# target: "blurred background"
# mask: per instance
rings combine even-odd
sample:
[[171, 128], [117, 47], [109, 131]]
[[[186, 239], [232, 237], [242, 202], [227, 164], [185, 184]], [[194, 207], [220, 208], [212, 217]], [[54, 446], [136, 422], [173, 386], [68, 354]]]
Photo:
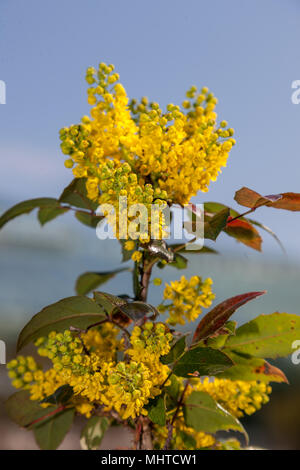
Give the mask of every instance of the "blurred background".
[[[49, 2], [34, 0], [0, 0], [0, 79], [6, 83], [6, 105], [0, 105], [1, 136], [0, 213], [21, 200], [43, 196], [57, 197], [72, 178], [71, 171], [64, 168], [58, 135], [59, 128], [78, 122], [89, 110], [86, 97], [85, 69], [102, 61], [114, 64], [130, 97], [146, 96], [164, 106], [170, 102], [180, 104], [189, 85], [208, 86], [220, 100], [217, 109], [220, 120], [226, 119], [235, 130], [237, 143], [230, 155], [228, 166], [207, 194], [200, 194], [194, 202], [218, 201], [239, 209], [233, 200], [234, 192], [245, 185], [264, 195], [288, 191], [300, 192], [299, 173], [300, 106], [292, 103], [292, 82], [300, 79], [300, 4], [298, 0], [251, 0], [222, 0], [152, 1], [53, 0]], [[0, 338], [8, 344], [7, 361], [14, 356], [17, 335], [26, 322], [44, 306], [73, 294], [76, 277], [84, 271], [113, 269], [120, 266], [121, 256], [117, 241], [98, 241], [95, 231], [77, 223], [70, 215], [62, 216], [41, 229], [34, 214], [19, 217], [3, 228], [0, 234]], [[240, 309], [233, 319], [243, 323], [259, 314], [280, 311], [300, 314], [299, 290], [300, 276], [300, 214], [263, 208], [254, 217], [273, 229], [285, 246], [286, 254], [268, 234], [264, 234], [263, 253], [256, 253], [222, 234], [215, 247], [222, 255], [191, 256], [187, 276], [197, 274], [213, 277], [217, 303], [238, 293], [267, 289], [268, 294]], [[282, 367], [291, 385], [275, 385], [271, 402], [261, 411], [246, 421], [252, 445], [268, 448], [300, 449], [300, 367], [287, 360], [272, 362]], [[12, 390], [6, 377], [5, 366], [0, 364], [0, 449], [36, 449], [32, 436], [8, 421], [2, 405]], [[118, 294], [131, 292], [130, 275], [123, 273], [106, 284], [105, 290]], [[179, 278], [181, 272], [169, 267], [158, 273], [166, 282]], [[162, 287], [151, 287], [149, 302], [159, 303]], [[71, 435], [60, 448], [76, 448], [78, 442]], [[114, 447], [115, 434], [103, 443], [104, 448]]]

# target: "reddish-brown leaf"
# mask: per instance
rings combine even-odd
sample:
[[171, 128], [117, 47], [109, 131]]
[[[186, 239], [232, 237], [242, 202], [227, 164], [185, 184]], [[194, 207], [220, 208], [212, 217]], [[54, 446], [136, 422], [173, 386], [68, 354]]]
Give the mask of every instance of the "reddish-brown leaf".
[[279, 379], [280, 379], [280, 381], [288, 384], [289, 382], [286, 376], [282, 370], [272, 365], [266, 361], [265, 360], [262, 366], [256, 368], [253, 372], [260, 374], [263, 374], [269, 376], [275, 377]]
[[248, 188], [244, 187], [235, 193], [234, 199], [241, 205], [247, 207], [251, 209], [255, 209], [262, 206], [267, 206], [279, 209], [294, 211], [300, 211], [300, 194], [291, 192], [283, 193], [272, 195], [263, 196], [256, 192]]
[[261, 251], [262, 239], [259, 233], [253, 225], [249, 222], [244, 219], [234, 219], [230, 216], [228, 219], [227, 224], [224, 230], [228, 235], [233, 237], [240, 242], [258, 251]]
[[193, 343], [194, 343], [207, 338], [221, 328], [230, 317], [237, 309], [251, 300], [266, 293], [266, 291], [258, 291], [254, 292], [250, 292], [235, 296], [226, 300], [215, 307], [206, 315], [202, 319], [197, 327], [193, 337]]
[[300, 194], [298, 193], [286, 192], [288, 193], [283, 193], [281, 194], [282, 198], [271, 205], [273, 207], [279, 209], [283, 209], [293, 211], [300, 211]]

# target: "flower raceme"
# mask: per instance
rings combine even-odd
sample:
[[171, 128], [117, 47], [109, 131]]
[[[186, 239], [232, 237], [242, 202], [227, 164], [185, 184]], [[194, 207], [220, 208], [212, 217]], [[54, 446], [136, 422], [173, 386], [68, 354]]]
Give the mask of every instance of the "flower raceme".
[[[246, 382], [239, 380], [221, 379], [215, 378], [212, 380], [205, 378], [201, 380], [192, 378], [188, 386], [185, 391], [185, 398], [188, 398], [191, 393], [197, 391], [206, 392], [224, 408], [235, 417], [240, 418], [246, 414], [250, 415], [260, 409], [262, 405], [268, 402], [271, 389], [269, 385], [255, 381]], [[180, 411], [174, 424], [170, 446], [171, 449], [182, 450], [191, 450], [205, 448], [209, 448], [212, 446], [217, 449], [222, 449], [222, 444], [211, 434], [196, 431], [185, 424], [183, 412]], [[163, 448], [168, 435], [168, 427], [154, 426], [154, 441], [155, 447], [159, 449]], [[240, 447], [239, 442], [235, 440], [231, 443], [235, 449]], [[183, 380], [181, 381], [180, 386], [181, 393], [184, 388]]]
[[123, 360], [117, 363], [117, 353], [124, 350], [123, 339], [117, 339], [118, 330], [114, 325], [106, 324], [82, 334], [80, 338], [67, 330], [62, 333], [51, 332], [46, 338], [39, 338], [35, 343], [38, 349], [38, 355], [51, 359], [53, 366], [44, 373], [32, 357], [25, 358], [21, 355], [8, 364], [9, 374], [15, 387], [30, 390], [31, 400], [42, 400], [53, 393], [58, 387], [68, 384], [74, 389], [74, 404], [78, 412], [89, 416], [95, 404], [101, 405], [105, 411], [115, 410], [122, 419], [134, 418], [141, 414], [147, 415], [145, 407], [150, 399], [161, 393], [161, 385], [168, 380], [169, 368], [160, 362], [160, 357], [169, 352], [172, 336], [164, 325], [160, 323], [155, 325], [151, 322], [147, 322], [142, 329], [138, 327], [134, 328], [131, 337], [131, 346]]
[[[211, 181], [215, 181], [219, 172], [226, 164], [229, 153], [235, 142], [233, 138], [234, 131], [223, 120], [218, 127], [215, 109], [217, 100], [205, 86], [199, 93], [196, 87], [191, 87], [186, 94], [186, 98], [181, 107], [169, 103], [165, 113], [156, 102], [149, 103], [145, 97], [139, 102], [128, 99], [125, 89], [119, 82], [119, 75], [114, 72], [114, 66], [101, 63], [97, 71], [92, 66], [87, 70], [86, 79], [90, 86], [88, 90], [88, 102], [92, 106], [90, 116], [84, 116], [79, 124], [61, 129], [60, 134], [62, 152], [70, 157], [65, 162], [66, 168], [72, 168], [75, 178], [85, 177], [88, 197], [100, 204], [107, 203], [113, 205], [119, 213], [119, 196], [127, 196], [128, 206], [135, 204], [144, 204], [148, 209], [151, 204], [187, 204], [198, 191], [206, 192]], [[146, 234], [141, 234], [140, 241], [145, 242], [149, 241]], [[115, 233], [119, 237], [120, 226]], [[165, 226], [162, 220], [161, 227]]]
[[[170, 368], [160, 362], [160, 358], [169, 353], [173, 337], [164, 323], [155, 323], [148, 321], [141, 327], [135, 326], [131, 334], [129, 348], [124, 351], [124, 342], [118, 338], [118, 329], [112, 324], [106, 323], [83, 334], [79, 337], [67, 330], [62, 333], [51, 332], [47, 337], [39, 338], [35, 343], [38, 349], [38, 354], [51, 360], [53, 366], [44, 372], [33, 357], [19, 356], [8, 364], [9, 375], [15, 388], [22, 388], [29, 391], [31, 399], [40, 401], [51, 395], [60, 387], [67, 384], [73, 388], [74, 394], [70, 402], [78, 413], [90, 418], [95, 408], [100, 406], [104, 412], [115, 411], [122, 420], [134, 419], [141, 415], [147, 415], [146, 406], [150, 400], [161, 394], [163, 385], [167, 387], [171, 384], [169, 378]], [[268, 395], [271, 390], [270, 386], [254, 381], [248, 382], [225, 379], [210, 379], [191, 378], [185, 392], [186, 399], [193, 391], [206, 392], [232, 414], [237, 417], [253, 413], [268, 401]], [[172, 448], [185, 449], [194, 442], [197, 448], [209, 447], [215, 443], [215, 438], [209, 434], [195, 431], [185, 425], [182, 412], [180, 410], [172, 432]], [[154, 440], [158, 448], [162, 447], [168, 434], [167, 428], [155, 426], [153, 430]], [[184, 386], [184, 379], [176, 378], [182, 393]], [[117, 352], [125, 353], [123, 360], [117, 362]], [[188, 444], [183, 440], [183, 435], [188, 436]], [[45, 402], [40, 406], [47, 407]]]
[[168, 304], [162, 304], [158, 307], [161, 313], [169, 312], [169, 317], [167, 322], [172, 325], [181, 324], [179, 325], [184, 325], [186, 320], [189, 322], [195, 321], [202, 312], [202, 308], [206, 308], [210, 306], [215, 296], [212, 292], [211, 288], [212, 284], [212, 280], [208, 277], [204, 282], [200, 276], [192, 276], [190, 280], [187, 280], [183, 275], [179, 281], [171, 281], [170, 285], [166, 284], [164, 291], [164, 299], [171, 302]]

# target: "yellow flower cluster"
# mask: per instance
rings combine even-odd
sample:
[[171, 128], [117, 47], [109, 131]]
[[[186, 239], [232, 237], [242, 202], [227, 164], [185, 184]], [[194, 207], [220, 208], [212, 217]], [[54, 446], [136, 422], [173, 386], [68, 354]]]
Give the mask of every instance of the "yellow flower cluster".
[[215, 378], [211, 382], [208, 377], [201, 382], [199, 381], [187, 390], [187, 396], [193, 391], [200, 391], [207, 392], [216, 401], [232, 414], [237, 417], [241, 417], [245, 414], [250, 415], [261, 408], [261, 406], [269, 401], [269, 395], [272, 390], [269, 385], [255, 381], [248, 382], [240, 380], [234, 381], [227, 379], [221, 379]]
[[[109, 223], [113, 228], [118, 239], [125, 239], [129, 238], [133, 240], [137, 239], [144, 243], [149, 242], [151, 234], [155, 238], [164, 238], [167, 234], [163, 210], [166, 206], [165, 200], [167, 197], [166, 193], [158, 188], [154, 190], [151, 184], [139, 185], [136, 173], [132, 172], [130, 165], [126, 162], [116, 164], [113, 160], [109, 160], [102, 165], [99, 174], [101, 182], [101, 202], [103, 211]], [[87, 192], [90, 199], [99, 199], [98, 186], [100, 182], [92, 178], [87, 180]], [[151, 211], [153, 203], [157, 209], [157, 213], [155, 213], [151, 225]]]
[[172, 302], [166, 305], [160, 305], [158, 309], [162, 312], [169, 311], [169, 317], [167, 322], [173, 325], [179, 324], [184, 325], [185, 323], [185, 319], [190, 322], [196, 320], [202, 312], [202, 308], [206, 308], [210, 306], [215, 296], [212, 292], [211, 288], [212, 284], [212, 280], [209, 278], [203, 281], [201, 277], [197, 276], [192, 276], [188, 281], [183, 275], [179, 281], [171, 281], [170, 285], [166, 284], [164, 292], [164, 299]]
[[161, 323], [154, 324], [150, 321], [145, 323], [143, 329], [137, 326], [134, 327], [131, 337], [131, 348], [127, 350], [127, 354], [130, 355], [133, 360], [147, 362], [159, 361], [160, 356], [166, 355], [170, 350], [170, 343], [173, 338], [171, 333], [166, 333], [166, 327]]
[[[206, 392], [225, 409], [237, 418], [241, 418], [245, 414], [250, 415], [261, 408], [262, 405], [268, 402], [271, 391], [271, 387], [263, 383], [256, 381], [247, 382], [245, 381], [234, 381], [227, 379], [221, 379], [215, 378], [211, 381], [209, 378], [199, 379], [191, 378], [184, 395], [184, 400], [194, 391]], [[174, 422], [170, 447], [171, 449], [182, 450], [192, 450], [204, 448], [208, 448], [212, 446], [217, 449], [222, 447], [222, 442], [218, 442], [213, 435], [202, 432], [198, 432], [193, 429], [186, 426], [182, 410], [180, 410]], [[155, 448], [162, 449], [168, 436], [168, 427], [154, 426], [153, 433]], [[184, 388], [184, 379], [176, 378], [179, 383], [179, 389], [181, 394]], [[171, 420], [175, 410], [167, 417]], [[238, 444], [234, 443], [235, 447]]]
[[[74, 394], [72, 401], [78, 412], [90, 416], [95, 403], [102, 406], [104, 411], [115, 410], [122, 419], [134, 418], [142, 414], [147, 415], [145, 407], [150, 399], [161, 393], [161, 386], [167, 379], [170, 368], [160, 363], [159, 357], [169, 352], [172, 335], [166, 331], [166, 327], [162, 324], [155, 325], [151, 322], [145, 324], [143, 328], [135, 327], [131, 339], [131, 347], [127, 352], [127, 360], [117, 362], [117, 352], [123, 350], [123, 341], [117, 338], [118, 330], [114, 325], [106, 324], [82, 334], [80, 338], [67, 330], [63, 333], [51, 332], [47, 338], [41, 338], [36, 341], [39, 355], [50, 358], [54, 366], [45, 372], [39, 369], [33, 358], [19, 357], [8, 364], [9, 374], [17, 388], [24, 388], [29, 389], [32, 400], [41, 400], [54, 393], [58, 387], [67, 384], [73, 388]], [[161, 345], [155, 345], [155, 341], [160, 341]]]
[[144, 97], [139, 104], [133, 99], [130, 103], [125, 90], [119, 82], [119, 76], [114, 71], [114, 66], [101, 63], [96, 71], [92, 66], [87, 71], [86, 80], [90, 86], [88, 90], [88, 101], [92, 106], [90, 116], [84, 116], [79, 124], [61, 129], [60, 134], [62, 152], [70, 157], [65, 162], [66, 168], [73, 168], [74, 177], [85, 177], [87, 181], [87, 189], [89, 198], [100, 203], [111, 203], [119, 210], [119, 195], [127, 196], [129, 204], [146, 202], [146, 206], [153, 203], [160, 204], [167, 200], [169, 204], [185, 204], [199, 191], [207, 191], [211, 180], [215, 181], [219, 172], [225, 165], [230, 151], [235, 142], [232, 137], [234, 132], [224, 120], [217, 127], [215, 108], [217, 100], [205, 87], [199, 93], [196, 87], [191, 87], [181, 108], [172, 104], [168, 105], [165, 113], [157, 103], [150, 103]]
[[94, 353], [103, 361], [116, 361], [117, 352], [122, 350], [124, 345], [124, 339], [118, 339], [119, 329], [114, 325], [110, 323], [103, 323], [100, 327], [91, 329], [86, 333], [82, 336], [85, 346], [90, 353]]
[[16, 388], [29, 388], [29, 384], [33, 381], [37, 374], [41, 374], [40, 373], [39, 367], [33, 357], [29, 356], [25, 357], [21, 355], [14, 359], [7, 364], [8, 371], [8, 375], [12, 381], [12, 385]]

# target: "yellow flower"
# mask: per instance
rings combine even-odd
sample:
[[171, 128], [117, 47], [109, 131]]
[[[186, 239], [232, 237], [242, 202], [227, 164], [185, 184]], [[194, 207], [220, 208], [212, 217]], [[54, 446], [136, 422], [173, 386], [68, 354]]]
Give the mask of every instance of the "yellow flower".
[[142, 257], [143, 256], [141, 251], [136, 251], [132, 254], [131, 259], [134, 261], [138, 263], [141, 261]]
[[170, 303], [166, 305], [160, 305], [159, 308], [160, 312], [169, 311], [169, 317], [167, 322], [173, 325], [178, 324], [185, 325], [185, 319], [190, 322], [196, 320], [201, 313], [203, 308], [206, 308], [210, 306], [215, 296], [211, 290], [212, 280], [209, 278], [203, 281], [201, 277], [193, 275], [189, 281], [183, 275], [179, 281], [172, 281], [170, 285], [166, 284], [164, 292], [164, 299], [170, 301]]
[[128, 242], [127, 240], [124, 244], [124, 246], [125, 250], [130, 251], [132, 251], [134, 249], [135, 245], [134, 241], [130, 240]]
[[[113, 72], [113, 66], [101, 63], [97, 71], [92, 67], [87, 69], [86, 79], [89, 85], [88, 92], [88, 101], [92, 105], [91, 116], [84, 116], [80, 124], [61, 129], [60, 133], [62, 153], [71, 157], [65, 163], [68, 168], [73, 167], [74, 177], [86, 177], [87, 192], [90, 199], [99, 203], [111, 203], [118, 214], [120, 194], [128, 197], [128, 207], [138, 203], [144, 204], [149, 209], [150, 204], [160, 204], [167, 200], [169, 204], [185, 204], [200, 191], [206, 192], [211, 181], [215, 181], [222, 167], [226, 166], [228, 155], [235, 142], [232, 137], [233, 129], [227, 127], [227, 122], [223, 120], [218, 127], [215, 109], [217, 101], [205, 86], [199, 94], [196, 87], [191, 87], [186, 94], [187, 98], [183, 103], [183, 109], [170, 103], [164, 113], [158, 103], [150, 103], [144, 96], [139, 104], [136, 100], [129, 101], [124, 87], [118, 81], [120, 76]], [[161, 232], [160, 237], [164, 237], [166, 229], [163, 218], [157, 227]], [[122, 231], [122, 227], [116, 227], [116, 237]], [[151, 232], [151, 218], [148, 213], [149, 219], [148, 232]]]
[[205, 378], [203, 382], [199, 382], [188, 389], [187, 396], [194, 390], [207, 392], [220, 404], [233, 415], [237, 417], [241, 417], [245, 414], [250, 415], [261, 408], [261, 406], [269, 401], [268, 395], [271, 393], [271, 388], [269, 385], [255, 381], [248, 382], [240, 380], [235, 381], [227, 379], [221, 379], [215, 378], [212, 380]]

